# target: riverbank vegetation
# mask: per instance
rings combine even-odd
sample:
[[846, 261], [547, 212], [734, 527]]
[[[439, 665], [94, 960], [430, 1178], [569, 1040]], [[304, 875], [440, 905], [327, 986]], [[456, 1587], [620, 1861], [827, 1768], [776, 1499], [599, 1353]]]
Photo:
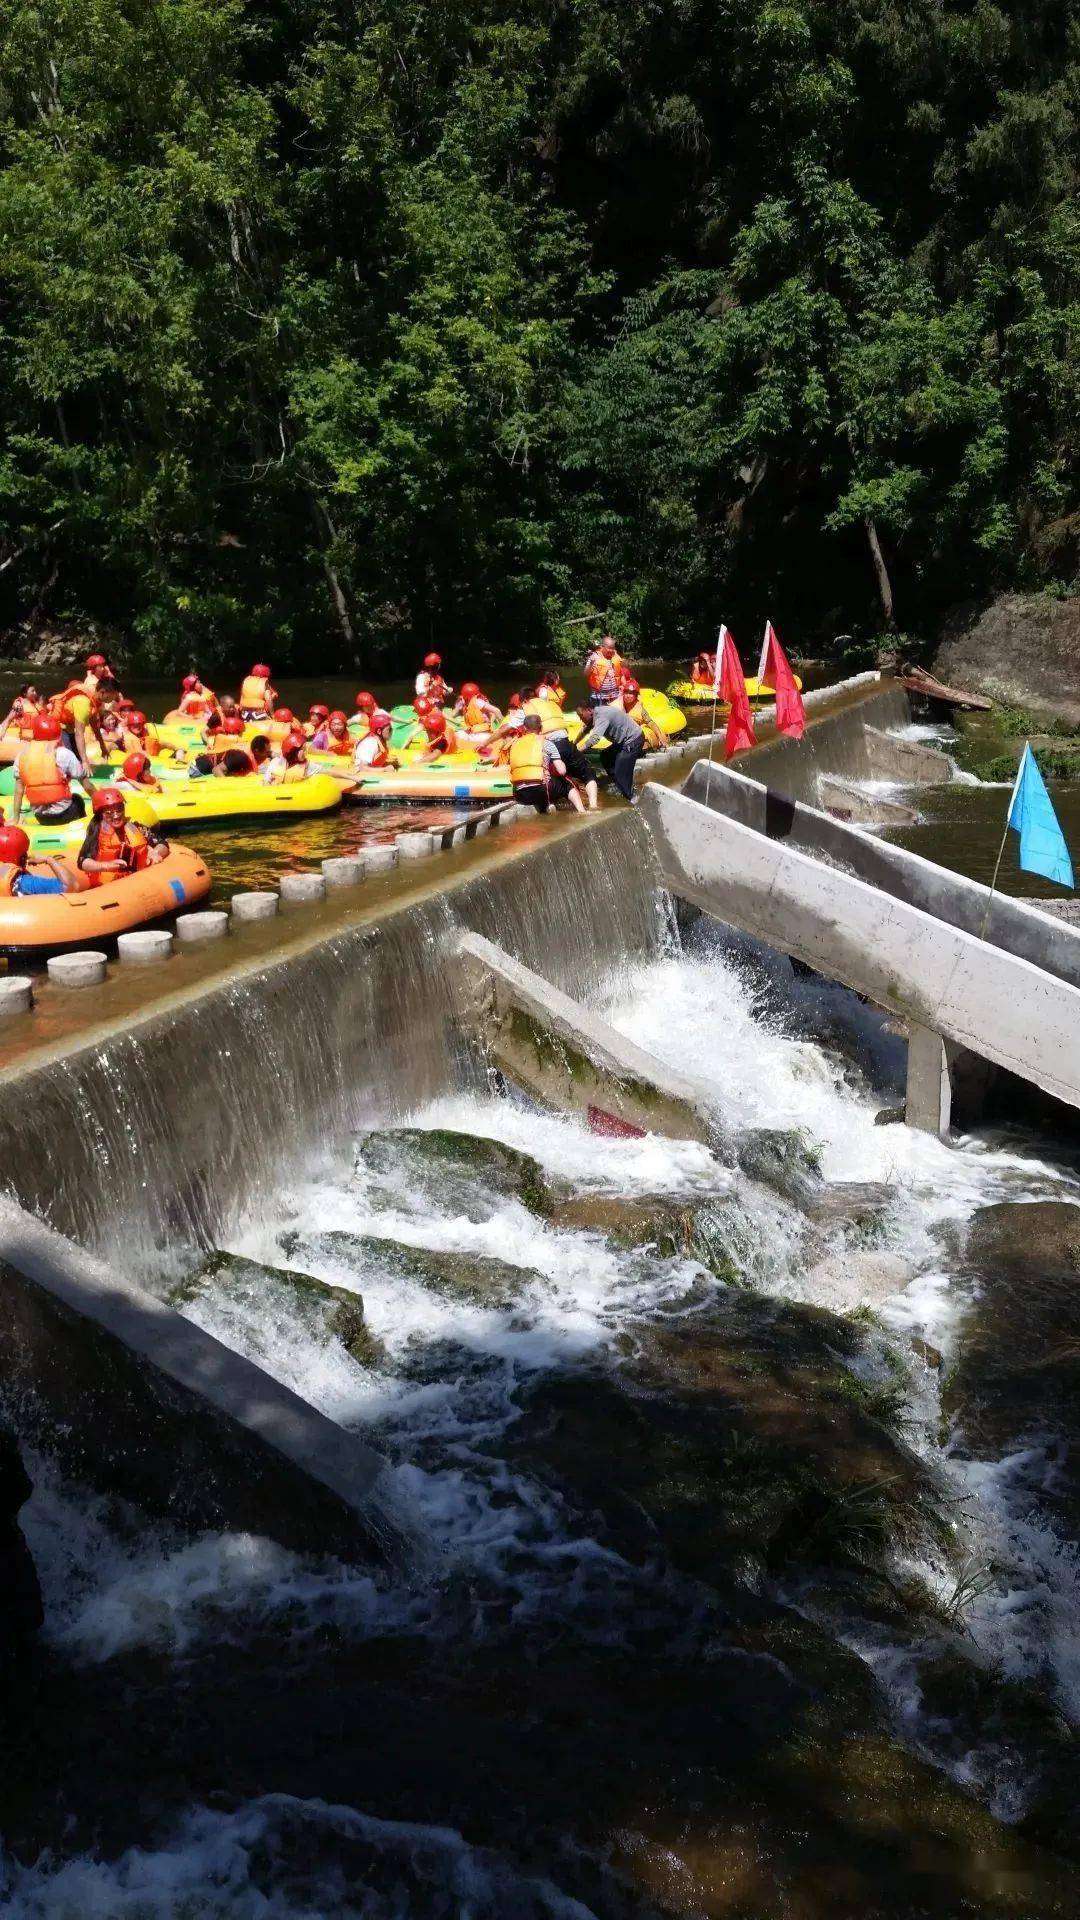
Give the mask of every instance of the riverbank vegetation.
[[279, 665], [395, 661], [435, 635], [509, 657], [580, 644], [579, 616], [606, 609], [636, 650], [687, 653], [716, 626], [771, 611], [800, 639], [930, 625], [949, 604], [1011, 584], [1060, 586], [1076, 573], [1080, 382], [1080, 201], [1077, 196], [1080, 0], [1042, 0], [1008, 11], [986, 0], [592, 1], [529, 10], [500, 0], [370, 0], [358, 11], [331, 0], [9, 0], [0, 111], [0, 277], [5, 351], [0, 366], [0, 625], [100, 621], [129, 636], [148, 665], [234, 663], [271, 645]]

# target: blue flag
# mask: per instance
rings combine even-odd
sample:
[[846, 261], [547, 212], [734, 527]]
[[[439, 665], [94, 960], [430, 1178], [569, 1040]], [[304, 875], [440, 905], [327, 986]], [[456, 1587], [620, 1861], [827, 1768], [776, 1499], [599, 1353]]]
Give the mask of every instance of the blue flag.
[[1074, 889], [1073, 868], [1067, 845], [1042, 776], [1029, 744], [1025, 744], [1009, 806], [1008, 826], [1019, 833], [1019, 864], [1021, 869], [1038, 874], [1068, 889]]

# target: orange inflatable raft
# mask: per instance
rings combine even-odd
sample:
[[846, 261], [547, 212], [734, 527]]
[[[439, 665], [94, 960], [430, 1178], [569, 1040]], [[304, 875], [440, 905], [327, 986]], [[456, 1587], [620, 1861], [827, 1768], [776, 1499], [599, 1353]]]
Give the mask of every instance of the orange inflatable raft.
[[57, 950], [95, 944], [176, 913], [203, 900], [211, 888], [211, 875], [204, 861], [193, 849], [172, 843], [164, 861], [95, 888], [67, 894], [0, 898], [0, 951]]

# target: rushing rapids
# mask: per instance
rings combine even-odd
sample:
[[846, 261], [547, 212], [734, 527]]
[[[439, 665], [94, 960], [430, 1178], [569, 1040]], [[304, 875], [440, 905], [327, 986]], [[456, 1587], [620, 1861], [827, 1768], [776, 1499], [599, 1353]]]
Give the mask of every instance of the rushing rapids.
[[[602, 1139], [488, 1085], [482, 1064], [432, 1018], [417, 1043], [415, 1009], [439, 1004], [447, 905], [432, 904], [426, 938], [394, 953], [398, 1001], [380, 1076], [300, 1068], [299, 1126], [232, 1182], [207, 1183], [170, 1214], [122, 1186], [136, 1261], [169, 1231], [153, 1280], [191, 1318], [388, 1455], [400, 1504], [431, 1544], [407, 1575], [296, 1556], [259, 1538], [210, 1533], [193, 1540], [87, 1491], [41, 1456], [24, 1522], [44, 1583], [48, 1619], [40, 1667], [12, 1676], [9, 1726], [35, 1730], [9, 1765], [5, 1909], [19, 1920], [66, 1916], [561, 1916], [1068, 1913], [1076, 1910], [1074, 1726], [1080, 1713], [1080, 1567], [1068, 1453], [1076, 1307], [1051, 1259], [1019, 1279], [1051, 1207], [1057, 1247], [1080, 1244], [1080, 1184], [1044, 1141], [1020, 1132], [944, 1144], [877, 1119], [902, 1084], [903, 1045], [857, 1000], [685, 916], [681, 932], [649, 888], [614, 888], [595, 835], [584, 835], [559, 923], [526, 899], [512, 931], [488, 905], [492, 934], [560, 945], [563, 975], [630, 1035], [713, 1085], [722, 1156], [691, 1142]], [[340, 946], [315, 969], [286, 1046], [303, 1064], [351, 956]], [[238, 988], [205, 1037], [210, 1056], [251, 1058], [267, 1005]], [[117, 1101], [92, 1116], [108, 1168], [139, 1121], [121, 1046], [102, 1072]], [[66, 1739], [71, 1722], [101, 1728], [104, 1764], [91, 1772]], [[625, 962], [589, 986], [601, 929]], [[109, 1221], [89, 1210], [87, 1236], [105, 1242]]]

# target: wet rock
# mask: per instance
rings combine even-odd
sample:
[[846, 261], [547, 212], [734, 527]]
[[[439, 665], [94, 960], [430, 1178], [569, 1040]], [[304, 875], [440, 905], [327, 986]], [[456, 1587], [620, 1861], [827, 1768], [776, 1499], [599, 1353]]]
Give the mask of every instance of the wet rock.
[[738, 1166], [750, 1177], [772, 1188], [794, 1204], [807, 1211], [819, 1198], [824, 1184], [820, 1167], [820, 1150], [800, 1129], [754, 1129], [739, 1138], [736, 1149]]
[[21, 1645], [41, 1627], [44, 1618], [41, 1592], [32, 1556], [18, 1522], [18, 1515], [33, 1491], [32, 1483], [24, 1467], [18, 1443], [12, 1431], [0, 1421], [0, 1663], [15, 1656]]
[[466, 1202], [487, 1202], [481, 1219], [491, 1214], [490, 1195], [517, 1200], [533, 1213], [546, 1218], [551, 1207], [551, 1190], [540, 1164], [532, 1156], [496, 1140], [447, 1129], [383, 1129], [365, 1136], [357, 1154], [363, 1165], [381, 1176], [412, 1176], [437, 1199], [462, 1196]]
[[484, 1254], [438, 1249], [421, 1249], [396, 1240], [335, 1230], [320, 1234], [287, 1234], [280, 1242], [288, 1258], [300, 1255], [342, 1263], [361, 1277], [374, 1263], [434, 1292], [447, 1293], [481, 1306], [504, 1306], [513, 1302], [536, 1274]]
[[890, 1298], [907, 1286], [913, 1275], [912, 1265], [904, 1256], [885, 1250], [858, 1250], [846, 1246], [828, 1253], [807, 1270], [802, 1284], [805, 1291], [816, 1303], [849, 1312], [860, 1306], [872, 1306]]
[[284, 1313], [294, 1312], [309, 1330], [338, 1341], [362, 1366], [376, 1365], [383, 1356], [383, 1346], [367, 1327], [362, 1296], [348, 1288], [338, 1287], [304, 1271], [272, 1267], [220, 1250], [213, 1253], [195, 1273], [185, 1278], [169, 1297], [177, 1306], [217, 1293], [225, 1297], [254, 1296], [267, 1329]]
[[920, 1336], [912, 1336], [910, 1343], [911, 1349], [922, 1362], [933, 1371], [940, 1372], [944, 1363], [943, 1355], [939, 1349]]
[[884, 1182], [828, 1182], [809, 1199], [807, 1210], [815, 1223], [826, 1225], [840, 1224], [864, 1234], [877, 1230], [894, 1199], [894, 1190]]
[[724, 1234], [722, 1210], [709, 1203], [699, 1204], [649, 1197], [626, 1199], [612, 1194], [568, 1196], [554, 1199], [549, 1217], [554, 1227], [601, 1233], [619, 1247], [652, 1252], [661, 1258], [696, 1260], [725, 1284], [738, 1284], [742, 1278], [742, 1269]]

